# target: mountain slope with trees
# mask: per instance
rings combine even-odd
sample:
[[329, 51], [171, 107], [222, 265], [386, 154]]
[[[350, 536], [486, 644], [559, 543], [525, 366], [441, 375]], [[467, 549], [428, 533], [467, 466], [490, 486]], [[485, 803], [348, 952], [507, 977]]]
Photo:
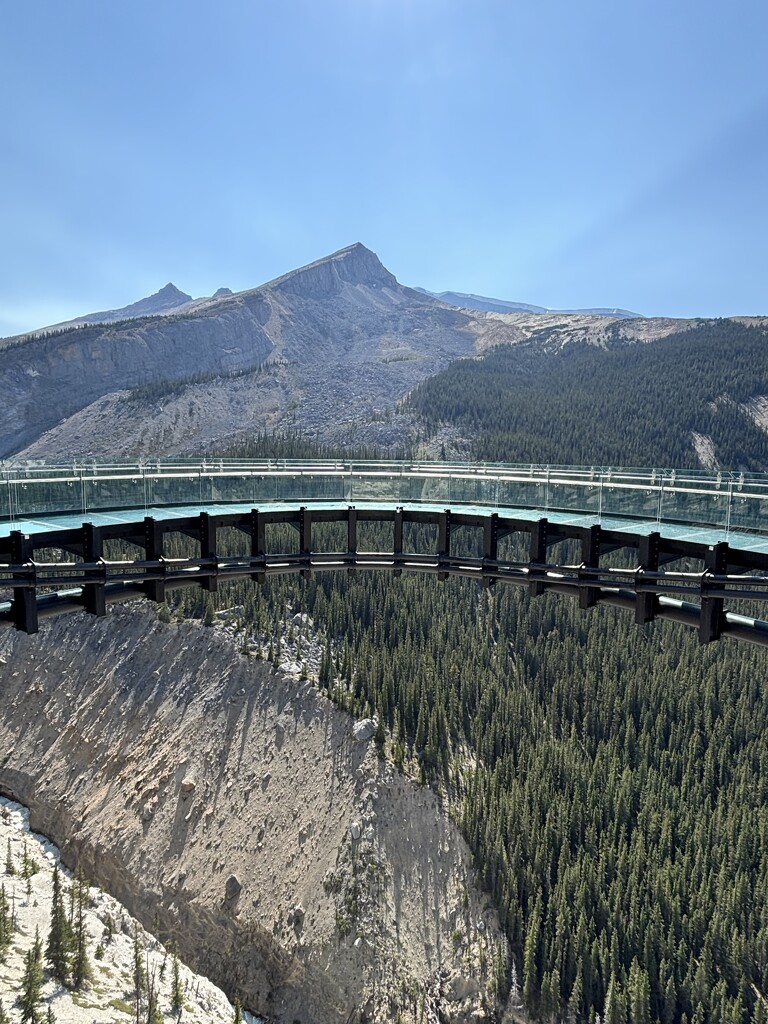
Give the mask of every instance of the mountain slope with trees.
[[627, 344], [617, 326], [609, 330], [604, 347], [575, 342], [562, 347], [559, 335], [511, 347], [499, 346], [480, 358], [461, 360], [419, 385], [407, 405], [421, 417], [429, 434], [448, 424], [469, 440], [472, 457], [493, 461], [628, 466], [689, 467], [697, 463], [693, 434], [711, 438], [718, 467], [753, 471], [768, 468], [768, 436], [744, 407], [750, 400], [768, 393], [768, 333], [764, 325], [751, 325], [732, 320], [699, 321], [695, 326], [645, 345]]

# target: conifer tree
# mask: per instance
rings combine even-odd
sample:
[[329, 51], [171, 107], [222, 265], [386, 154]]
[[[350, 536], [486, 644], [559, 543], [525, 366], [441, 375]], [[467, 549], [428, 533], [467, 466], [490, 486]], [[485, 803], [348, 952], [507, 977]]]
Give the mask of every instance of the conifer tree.
[[51, 910], [51, 922], [45, 956], [54, 977], [60, 985], [66, 985], [69, 977], [73, 951], [73, 934], [66, 915], [61, 887], [60, 873], [56, 865], [53, 875], [53, 886]]
[[141, 1018], [142, 996], [146, 989], [147, 981], [141, 947], [138, 935], [138, 927], [134, 923], [133, 952], [133, 976], [135, 1011], [135, 1020], [136, 1024], [141, 1024]]
[[172, 993], [171, 998], [172, 1008], [174, 1012], [180, 1015], [183, 1007], [183, 992], [180, 979], [180, 965], [177, 950], [174, 948], [172, 956]]
[[4, 884], [0, 885], [0, 963], [4, 963], [11, 942], [14, 926]]
[[92, 975], [92, 971], [87, 952], [87, 933], [85, 925], [85, 907], [88, 896], [88, 884], [82, 866], [79, 864], [75, 882], [76, 893], [75, 900], [75, 923], [73, 929], [72, 979], [75, 988], [81, 988]]
[[16, 872], [11, 849], [11, 841], [9, 836], [7, 843], [5, 866], [5, 873], [9, 876], [14, 876]]
[[234, 1011], [233, 1024], [242, 1024], [243, 1019], [242, 1012], [242, 1008], [241, 1003], [239, 997], [236, 996], [234, 1004]]
[[630, 1024], [651, 1024], [650, 995], [650, 986], [647, 973], [640, 967], [638, 961], [634, 959], [630, 970], [629, 983], [630, 1011]]
[[3, 1004], [2, 999], [0, 999], [0, 1024], [10, 1024], [9, 1018]]
[[35, 943], [24, 955], [24, 970], [21, 985], [21, 992], [18, 1002], [21, 1013], [22, 1024], [34, 1024], [37, 1020], [37, 1009], [41, 999], [41, 993], [43, 981], [42, 948], [38, 930], [36, 929]]

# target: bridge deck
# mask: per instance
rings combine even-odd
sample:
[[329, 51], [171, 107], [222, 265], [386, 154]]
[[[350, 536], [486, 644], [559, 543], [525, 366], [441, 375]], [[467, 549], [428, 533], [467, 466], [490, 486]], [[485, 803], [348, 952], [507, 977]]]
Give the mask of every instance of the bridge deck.
[[[637, 536], [646, 536], [659, 531], [667, 540], [711, 546], [727, 542], [732, 549], [768, 555], [768, 536], [718, 527], [618, 516], [517, 507], [419, 502], [398, 503], [357, 501], [352, 505], [359, 510], [395, 510], [400, 507], [405, 512], [427, 512], [438, 514], [450, 508], [455, 512], [477, 517], [488, 517], [495, 513], [505, 518], [533, 522], [543, 517], [553, 524], [583, 528], [600, 525], [603, 530]], [[76, 529], [86, 520], [95, 526], [103, 527], [133, 523], [148, 515], [161, 521], [197, 516], [203, 511], [212, 516], [245, 515], [253, 509], [253, 503], [219, 503], [203, 505], [154, 506], [48, 516], [37, 516], [0, 522], [0, 538], [8, 537], [12, 531], [20, 531], [44, 543], [44, 534]], [[307, 500], [300, 503], [312, 511], [328, 511], [349, 507], [345, 502]], [[269, 501], [257, 506], [266, 511], [284, 512], [297, 508], [297, 502]]]
[[[0, 607], [0, 619], [34, 633], [38, 615], [76, 606], [104, 615], [107, 601], [131, 591], [162, 602], [167, 588], [195, 583], [214, 591], [221, 579], [250, 576], [259, 581], [273, 573], [363, 567], [465, 575], [492, 586], [497, 580], [527, 587], [533, 595], [549, 591], [577, 596], [582, 609], [603, 602], [634, 609], [638, 624], [664, 616], [696, 627], [703, 643], [727, 634], [768, 644], [768, 624], [726, 609], [723, 601], [768, 600], [768, 476], [617, 468], [389, 463], [215, 461], [159, 464], [50, 466], [36, 463], [0, 465], [0, 584], [12, 590], [14, 600]], [[358, 522], [394, 523], [391, 551], [357, 551]], [[346, 523], [347, 542], [342, 553], [313, 548], [313, 525], [322, 522]], [[403, 552], [403, 526], [411, 521], [437, 527], [437, 545], [431, 551]], [[300, 533], [297, 552], [269, 553], [266, 543], [268, 523], [288, 523]], [[229, 556], [217, 545], [217, 529], [231, 525], [251, 537], [249, 556]], [[451, 534], [464, 525], [482, 530], [482, 557], [459, 556]], [[179, 531], [197, 543], [197, 558], [166, 558], [165, 536]], [[126, 540], [144, 550], [144, 557], [122, 562], [104, 558], [105, 541]], [[523, 561], [512, 561], [500, 542], [509, 534], [529, 535]], [[73, 557], [62, 563], [45, 563], [34, 556], [44, 548], [61, 549]], [[601, 559], [621, 547], [633, 549], [627, 569]], [[572, 565], [552, 561], [564, 539], [581, 546], [568, 549]]]

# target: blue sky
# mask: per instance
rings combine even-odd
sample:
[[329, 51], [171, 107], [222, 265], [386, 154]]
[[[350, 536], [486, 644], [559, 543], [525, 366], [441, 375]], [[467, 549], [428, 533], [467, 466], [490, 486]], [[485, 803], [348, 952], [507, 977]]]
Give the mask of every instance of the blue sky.
[[0, 147], [0, 336], [92, 311], [125, 305], [171, 281], [194, 296], [251, 287], [358, 240], [370, 247], [402, 283], [472, 292], [555, 307], [620, 305], [652, 316], [768, 314], [768, 5], [762, 0], [580, 0], [219, 0], [39, 0], [4, 4], [0, 32], [0, 88], [5, 99]]

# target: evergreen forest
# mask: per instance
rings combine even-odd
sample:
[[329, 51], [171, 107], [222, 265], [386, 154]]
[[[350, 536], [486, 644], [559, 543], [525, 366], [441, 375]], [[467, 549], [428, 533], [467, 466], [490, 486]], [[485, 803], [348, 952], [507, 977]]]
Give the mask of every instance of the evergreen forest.
[[720, 468], [760, 472], [768, 466], [768, 434], [754, 423], [741, 405], [768, 392], [768, 338], [764, 329], [732, 320], [698, 321], [695, 326], [648, 344], [624, 342], [619, 324], [609, 330], [605, 347], [580, 342], [562, 343], [557, 332], [541, 332], [524, 344], [497, 347], [481, 358], [459, 360], [415, 389], [407, 404], [421, 417], [429, 434], [448, 424], [469, 440], [473, 458], [497, 462], [691, 468], [698, 464], [692, 441], [693, 432], [712, 439]]
[[[628, 614], [604, 607], [582, 612], [566, 598], [538, 597], [501, 585], [484, 591], [471, 581], [407, 574], [398, 578], [372, 572], [272, 578], [260, 589], [239, 582], [217, 597], [222, 606], [237, 601], [249, 626], [269, 632], [292, 610], [309, 612], [326, 645], [318, 683], [338, 703], [357, 715], [377, 713], [381, 724], [377, 740], [397, 761], [445, 796], [472, 850], [482, 882], [495, 902], [509, 941], [501, 986], [516, 985], [531, 1019], [609, 1024], [743, 1024], [768, 1021], [768, 656], [763, 649], [726, 640], [702, 649], [693, 633], [665, 622], [638, 628]], [[768, 389], [764, 333], [739, 324], [714, 321], [646, 347], [613, 340], [604, 350], [575, 345], [557, 353], [527, 345], [493, 351], [483, 359], [461, 361], [421, 386], [410, 400], [431, 433], [448, 422], [471, 437], [474, 458], [486, 460], [669, 466], [692, 466], [691, 429], [713, 436], [722, 468], [762, 468], [768, 460], [768, 439], [737, 406]], [[311, 445], [263, 437], [246, 454], [311, 455]]]

